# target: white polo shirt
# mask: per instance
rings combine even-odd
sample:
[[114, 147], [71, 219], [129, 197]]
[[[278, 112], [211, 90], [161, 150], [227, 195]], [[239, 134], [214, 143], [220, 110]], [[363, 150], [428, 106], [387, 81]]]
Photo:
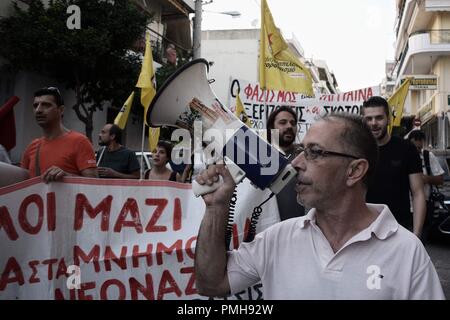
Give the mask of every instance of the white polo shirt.
[[310, 210], [306, 216], [286, 220], [273, 226], [258, 234], [252, 243], [242, 243], [239, 249], [228, 253], [228, 277], [232, 294], [236, 293], [260, 281], [263, 285], [264, 299], [438, 299], [445, 299], [440, 282], [434, 267], [423, 245], [416, 236], [398, 224], [386, 205], [367, 204], [379, 213], [377, 219], [368, 227], [350, 239], [338, 252], [334, 253], [329, 243], [315, 222], [315, 209]]

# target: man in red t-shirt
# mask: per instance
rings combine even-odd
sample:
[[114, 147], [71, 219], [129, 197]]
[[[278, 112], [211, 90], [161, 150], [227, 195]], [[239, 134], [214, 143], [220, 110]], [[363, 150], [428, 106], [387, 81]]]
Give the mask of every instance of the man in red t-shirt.
[[30, 177], [41, 176], [44, 182], [56, 181], [71, 175], [89, 177], [97, 177], [97, 169], [94, 151], [91, 143], [85, 136], [77, 132], [66, 129], [62, 123], [62, 117], [64, 110], [64, 102], [58, 89], [54, 87], [43, 88], [35, 92], [34, 97], [33, 108], [35, 117], [38, 124], [43, 130], [43, 137], [33, 140], [26, 149], [21, 162], [22, 168], [28, 169]]

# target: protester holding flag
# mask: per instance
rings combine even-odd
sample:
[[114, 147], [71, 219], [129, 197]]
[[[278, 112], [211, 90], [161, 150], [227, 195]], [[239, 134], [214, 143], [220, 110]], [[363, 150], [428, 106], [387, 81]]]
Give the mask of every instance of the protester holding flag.
[[[369, 186], [366, 198], [368, 203], [382, 203], [387, 205], [399, 223], [406, 228], [414, 232], [416, 236], [421, 237], [426, 211], [421, 160], [418, 152], [415, 146], [410, 142], [395, 136], [391, 136], [388, 130], [388, 126], [391, 116], [391, 114], [388, 102], [383, 98], [378, 96], [374, 96], [364, 102], [362, 111], [363, 116], [378, 144], [380, 153], [376, 174]], [[410, 191], [413, 199], [413, 215], [410, 211]]]
[[122, 131], [120, 127], [114, 124], [106, 124], [102, 129], [99, 135], [99, 145], [104, 147], [97, 154], [98, 173], [101, 178], [139, 179], [140, 174], [140, 166], [135, 153], [122, 145]]

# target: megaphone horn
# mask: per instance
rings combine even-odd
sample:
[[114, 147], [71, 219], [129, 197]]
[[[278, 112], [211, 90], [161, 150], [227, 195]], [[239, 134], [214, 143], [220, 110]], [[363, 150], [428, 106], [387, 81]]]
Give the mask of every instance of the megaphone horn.
[[[195, 120], [200, 122], [203, 130], [203, 138], [208, 135], [208, 130], [215, 130], [215, 133], [219, 132], [210, 143], [214, 145], [214, 150], [219, 150], [219, 156], [223, 158], [235, 182], [239, 183], [245, 176], [257, 187], [261, 189], [270, 188], [272, 192], [277, 193], [296, 175], [296, 171], [289, 163], [286, 157], [245, 125], [227, 108], [219, 101], [213, 91], [207, 78], [209, 63], [204, 59], [196, 59], [182, 66], [165, 82], [157, 93], [151, 104], [147, 113], [147, 122], [154, 126], [169, 126], [187, 129], [192, 132]], [[216, 182], [213, 186], [201, 186], [194, 180], [193, 189], [196, 196], [211, 192], [218, 188], [223, 181]]]

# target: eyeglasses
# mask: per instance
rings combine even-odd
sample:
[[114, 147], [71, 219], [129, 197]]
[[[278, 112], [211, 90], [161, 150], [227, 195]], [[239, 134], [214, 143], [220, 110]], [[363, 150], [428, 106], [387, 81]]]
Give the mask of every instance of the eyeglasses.
[[300, 153], [304, 152], [305, 158], [308, 160], [314, 160], [320, 157], [333, 156], [337, 156], [346, 157], [354, 159], [360, 159], [360, 157], [357, 157], [352, 155], [331, 151], [323, 150], [316, 146], [311, 146], [305, 147], [302, 145], [297, 149], [301, 152]]

